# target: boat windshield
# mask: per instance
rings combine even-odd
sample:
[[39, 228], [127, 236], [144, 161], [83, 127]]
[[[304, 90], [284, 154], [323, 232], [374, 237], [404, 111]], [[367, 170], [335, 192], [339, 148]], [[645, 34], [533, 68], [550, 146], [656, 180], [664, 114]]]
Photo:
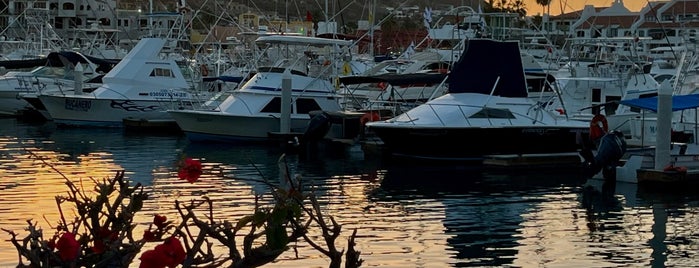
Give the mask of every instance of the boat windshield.
[[73, 74], [71, 70], [71, 72], [67, 72], [65, 67], [61, 67], [41, 66], [34, 69], [32, 72], [33, 75], [40, 77], [54, 78], [71, 79], [73, 78]]

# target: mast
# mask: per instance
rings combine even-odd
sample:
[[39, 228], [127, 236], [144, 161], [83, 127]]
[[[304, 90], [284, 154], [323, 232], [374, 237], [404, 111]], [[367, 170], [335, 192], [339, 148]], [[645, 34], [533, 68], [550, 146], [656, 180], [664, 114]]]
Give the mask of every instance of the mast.
[[374, 26], [375, 28], [374, 21], [374, 17], [376, 4], [376, 0], [373, 0], [373, 1], [370, 8], [369, 14], [369, 18], [370, 30], [369, 28], [370, 34], [370, 39], [369, 54], [372, 58], [374, 55]]

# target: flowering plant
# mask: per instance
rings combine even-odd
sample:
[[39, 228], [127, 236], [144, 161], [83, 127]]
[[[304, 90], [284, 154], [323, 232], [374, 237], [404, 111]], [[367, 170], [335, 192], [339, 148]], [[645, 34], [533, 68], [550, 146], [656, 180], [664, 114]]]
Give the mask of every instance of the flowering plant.
[[[10, 241], [19, 253], [19, 267], [128, 267], [139, 254], [140, 268], [151, 268], [203, 266], [258, 267], [273, 261], [299, 241], [304, 241], [331, 259], [329, 267], [340, 267], [344, 251], [336, 249], [335, 242], [341, 231], [341, 227], [332, 216], [325, 216], [314, 194], [303, 193], [300, 177], [292, 179], [288, 171], [283, 154], [279, 161], [281, 174], [279, 186], [265, 180], [272, 190], [273, 202], [267, 206], [260, 205], [261, 196], [256, 196], [256, 206], [252, 213], [233, 222], [226, 220], [220, 221], [215, 218], [212, 201], [206, 197], [186, 203], [175, 201], [175, 207], [181, 218], [169, 221], [166, 216], [155, 214], [151, 223], [140, 238], [135, 238], [133, 216], [142, 209], [147, 196], [140, 184], [132, 185], [119, 170], [114, 177], [99, 181], [92, 179], [95, 185], [94, 195], [89, 195], [54, 168], [64, 178], [69, 189], [67, 197], [57, 196], [56, 200], [61, 220], [55, 228], [55, 232], [49, 239], [45, 239], [42, 230], [31, 220], [27, 221], [29, 234], [20, 240], [17, 233], [10, 230], [2, 229], [11, 235]], [[202, 174], [201, 161], [187, 158], [179, 163], [178, 177], [191, 183], [197, 182]], [[355, 248], [356, 229], [348, 240], [345, 267], [359, 267], [363, 262]], [[79, 214], [70, 222], [63, 213], [64, 206], [70, 204]], [[217, 256], [210, 250], [215, 243], [228, 248], [229, 255]], [[315, 241], [307, 234], [315, 228], [319, 229], [325, 245]], [[160, 243], [152, 249], [140, 252], [146, 243]], [[197, 214], [202, 206], [209, 212], [205, 215]], [[237, 243], [242, 238], [242, 244]]]

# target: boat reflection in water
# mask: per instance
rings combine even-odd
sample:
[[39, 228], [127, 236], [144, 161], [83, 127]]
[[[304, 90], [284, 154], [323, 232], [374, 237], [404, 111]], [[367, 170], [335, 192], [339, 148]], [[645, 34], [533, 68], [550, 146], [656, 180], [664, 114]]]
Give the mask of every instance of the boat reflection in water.
[[[533, 170], [510, 172], [470, 166], [426, 164], [398, 161], [382, 162], [351, 152], [346, 154], [320, 154], [315, 157], [287, 156], [290, 172], [301, 175], [305, 186], [313, 189], [324, 208], [342, 225], [343, 231], [336, 244], [340, 248], [346, 248], [346, 238], [357, 228], [357, 247], [367, 266], [386, 267], [512, 266], [527, 267], [541, 266], [588, 267], [644, 266], [648, 265], [690, 267], [698, 262], [699, 196], [684, 192], [652, 192], [634, 185], [616, 184], [612, 187], [603, 188], [569, 170]], [[274, 146], [243, 146], [189, 143], [183, 135], [135, 134], [112, 129], [51, 128], [45, 125], [25, 124], [12, 119], [0, 119], [0, 227], [23, 234], [27, 219], [32, 219], [48, 231], [58, 218], [54, 196], [66, 194], [65, 180], [49, 167], [36, 160], [26, 149], [45, 159], [72, 180], [87, 185], [91, 177], [97, 179], [113, 176], [115, 170], [126, 169], [129, 178], [144, 184], [150, 198], [136, 217], [136, 233], [141, 233], [156, 212], [175, 220], [179, 218], [173, 203], [208, 197], [214, 201], [215, 220], [235, 221], [253, 211], [256, 195], [269, 191], [260, 180], [277, 178], [279, 170], [278, 160], [283, 150]], [[301, 241], [298, 245], [298, 255], [292, 250], [281, 255], [278, 261], [264, 267], [326, 267], [328, 260]], [[184, 156], [202, 160], [204, 174], [194, 185], [177, 179], [176, 163]], [[17, 255], [9, 242], [0, 244], [0, 267], [17, 266]], [[215, 251], [225, 255], [225, 249], [214, 247]], [[10, 236], [3, 232], [0, 237], [5, 240]], [[320, 234], [310, 233], [319, 239]]]
[[[652, 265], [656, 267], [675, 266], [679, 267], [692, 266], [699, 258], [695, 245], [699, 242], [695, 227], [699, 221], [699, 197], [687, 191], [657, 192], [647, 188], [638, 188], [636, 184], [608, 183], [603, 186], [602, 182], [555, 171], [536, 174], [522, 171], [520, 175], [489, 170], [458, 167], [435, 167], [430, 169], [399, 166], [387, 169], [381, 184], [381, 190], [374, 193], [375, 198], [389, 203], [394, 202], [413, 208], [412, 213], [430, 214], [427, 203], [440, 202], [444, 214], [428, 219], [432, 221], [441, 220], [444, 233], [447, 237], [445, 250], [450, 256], [449, 265], [462, 267], [505, 266], [533, 267], [538, 266], [591, 267], [610, 267], [624, 265]], [[423, 209], [414, 209], [417, 203], [424, 205]], [[433, 203], [430, 208], [440, 207]]]

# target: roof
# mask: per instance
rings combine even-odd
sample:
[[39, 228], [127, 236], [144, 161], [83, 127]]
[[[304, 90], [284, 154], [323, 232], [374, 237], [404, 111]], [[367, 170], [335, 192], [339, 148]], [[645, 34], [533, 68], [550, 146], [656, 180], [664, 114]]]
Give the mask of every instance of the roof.
[[[691, 94], [689, 95], [678, 95], [672, 96], [672, 111], [678, 111], [682, 110], [695, 108], [699, 108], [699, 94]], [[643, 98], [627, 100], [620, 101], [620, 103], [628, 106], [657, 112], [658, 96]]]
[[[553, 20], [570, 19], [576, 20], [580, 18], [583, 11], [584, 10], [579, 10], [571, 12], [565, 13], [559, 14], [561, 15], [551, 16], [552, 21]], [[595, 7], [595, 13], [597, 13], [609, 7]]]
[[589, 18], [582, 24], [580, 28], [585, 29], [589, 29], [593, 25], [598, 27], [600, 26], [605, 28], [613, 25], [617, 25], [621, 28], [629, 28], [639, 19], [638, 14], [631, 14], [627, 15], [603, 16], [593, 16]]

